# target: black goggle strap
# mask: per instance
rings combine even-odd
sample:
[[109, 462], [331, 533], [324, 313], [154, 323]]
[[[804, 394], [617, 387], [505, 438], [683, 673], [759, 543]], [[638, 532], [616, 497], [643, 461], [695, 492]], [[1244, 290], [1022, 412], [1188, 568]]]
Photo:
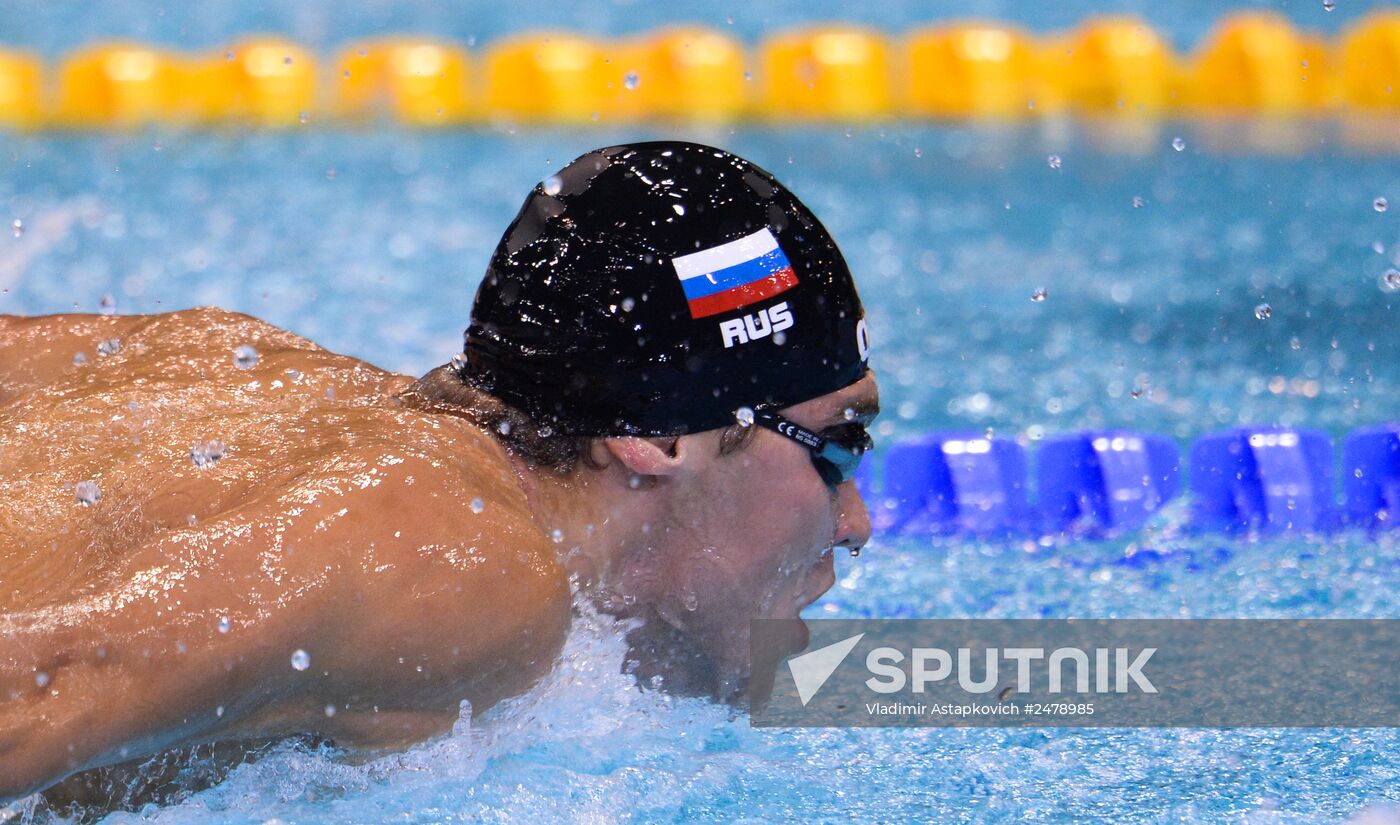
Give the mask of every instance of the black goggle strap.
[[868, 435], [863, 438], [859, 446], [853, 447], [840, 444], [773, 413], [759, 410], [753, 412], [755, 422], [808, 448], [812, 455], [814, 465], [825, 482], [834, 486], [849, 480], [857, 468], [869, 442]]
[[814, 453], [820, 453], [829, 441], [822, 436], [782, 417], [767, 411], [755, 410], [754, 419], [763, 426], [805, 446]]

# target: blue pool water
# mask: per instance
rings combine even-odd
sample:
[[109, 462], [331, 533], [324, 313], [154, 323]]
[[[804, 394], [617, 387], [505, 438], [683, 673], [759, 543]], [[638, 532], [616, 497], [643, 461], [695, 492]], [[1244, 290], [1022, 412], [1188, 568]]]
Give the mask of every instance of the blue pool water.
[[[1400, 415], [1400, 306], [1377, 282], [1400, 258], [1400, 209], [1376, 212], [1374, 198], [1400, 199], [1400, 170], [1392, 157], [1347, 150], [1331, 126], [1293, 133], [1309, 150], [1292, 157], [1226, 151], [1238, 138], [1187, 125], [1167, 125], [1129, 152], [1078, 129], [903, 126], [687, 134], [728, 146], [774, 170], [822, 216], [846, 253], [864, 291], [887, 414], [877, 433], [886, 441], [946, 427], [989, 429], [1026, 440], [1088, 426], [1130, 426], [1187, 439], [1224, 425], [1281, 421], [1333, 433]], [[548, 684], [492, 712], [455, 736], [364, 767], [289, 747], [178, 803], [110, 821], [220, 822], [817, 820], [1204, 820], [1330, 823], [1397, 796], [1400, 736], [1384, 730], [758, 730], [720, 706], [637, 691], [618, 671], [623, 652], [604, 621], [584, 621]], [[107, 293], [121, 312], [149, 312], [212, 303], [251, 313], [387, 368], [418, 374], [455, 353], [473, 293], [492, 246], [529, 186], [593, 144], [663, 133], [338, 133], [310, 130], [293, 134], [234, 137], [149, 132], [117, 137], [0, 137], [0, 210], [26, 227], [21, 237], [0, 236], [0, 312], [96, 311]], [[1400, 567], [1396, 533], [1245, 541], [1187, 534], [1180, 501], [1143, 532], [1106, 543], [879, 539], [858, 559], [838, 559], [838, 586], [808, 611], [811, 617], [1400, 617], [1394, 595]], [[1274, 308], [1269, 320], [1254, 317], [1261, 301]]]
[[[1187, 439], [1234, 423], [1284, 423], [1344, 434], [1356, 426], [1400, 417], [1400, 294], [1381, 290], [1383, 271], [1400, 265], [1400, 168], [1394, 153], [1370, 153], [1334, 123], [1265, 131], [1250, 125], [1166, 124], [1144, 133], [1114, 136], [1101, 126], [1040, 125], [1002, 129], [904, 124], [797, 129], [480, 132], [329, 131], [313, 127], [292, 133], [250, 136], [149, 131], [117, 136], [0, 136], [0, 224], [22, 221], [22, 235], [0, 234], [0, 312], [96, 311], [107, 294], [120, 312], [156, 312], [210, 303], [250, 313], [385, 368], [418, 374], [453, 354], [489, 253], [529, 187], [584, 150], [616, 140], [680, 136], [724, 145], [771, 169], [820, 214], [845, 251], [864, 293], [886, 413], [876, 433], [886, 443], [939, 428], [988, 429], [1026, 441], [1086, 427], [1131, 427]], [[363, 766], [290, 746], [173, 805], [111, 816], [110, 822], [746, 821], [1160, 821], [1337, 822], [1400, 800], [1400, 735], [1388, 730], [758, 730], [722, 706], [639, 691], [621, 674], [617, 632], [595, 616], [582, 621], [548, 682], [442, 740]], [[809, 617], [1399, 617], [1400, 533], [1236, 541], [1187, 533], [1185, 504], [1175, 502], [1143, 532], [1106, 542], [880, 538], [858, 559], [838, 558], [838, 585], [808, 612]], [[320, 48], [384, 28], [488, 39], [539, 18], [592, 33], [631, 33], [672, 18], [659, 4], [600, 3], [531, 16], [508, 4], [446, 12], [444, 4], [359, 2], [352, 16], [327, 3], [110, 6], [19, 1], [0, 9], [5, 38], [53, 54], [100, 35], [204, 46], [250, 30], [281, 30]], [[932, 13], [914, 3], [875, 4], [840, 14], [893, 30], [955, 14], [1012, 17], [1045, 31], [1105, 10], [1143, 13], [1180, 47], [1196, 41], [1217, 13], [1212, 3], [1022, 3], [978, 0]], [[691, 18], [751, 38], [790, 22], [837, 16], [828, 5], [779, 2], [733, 9], [707, 2]], [[1332, 32], [1379, 4], [1342, 0], [1331, 15], [1309, 1], [1278, 7], [1299, 23]]]

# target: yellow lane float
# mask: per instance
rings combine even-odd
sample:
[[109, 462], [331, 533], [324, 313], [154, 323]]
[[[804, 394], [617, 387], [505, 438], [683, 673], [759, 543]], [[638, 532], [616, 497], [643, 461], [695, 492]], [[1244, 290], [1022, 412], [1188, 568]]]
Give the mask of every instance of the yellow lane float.
[[1326, 105], [1329, 98], [1325, 49], [1317, 41], [1301, 36], [1283, 16], [1267, 13], [1247, 13], [1228, 17], [1217, 26], [1197, 56], [1191, 69], [1191, 85], [1187, 103], [1194, 108], [1233, 114], [1295, 115]]
[[791, 32], [771, 38], [761, 46], [762, 97], [759, 114], [771, 118], [860, 120], [882, 118], [894, 112], [888, 47], [883, 37], [870, 30], [832, 26]]
[[1148, 25], [1134, 18], [1103, 18], [1088, 22], [1067, 39], [1064, 61], [1063, 96], [1077, 109], [1098, 114], [1118, 114], [1152, 116], [1162, 114], [1174, 105], [1179, 83], [1179, 72], [1170, 49]]
[[353, 44], [342, 51], [337, 59], [334, 74], [329, 80], [331, 111], [335, 116], [350, 119], [370, 118], [386, 112], [405, 124], [425, 126], [449, 125], [463, 123], [473, 114], [470, 63], [466, 50], [451, 44], [436, 41], [393, 38]]
[[478, 62], [462, 46], [429, 38], [394, 36], [347, 45], [336, 55], [331, 73], [319, 78], [315, 54], [278, 37], [255, 37], [208, 54], [183, 54], [140, 44], [115, 42], [86, 45], [65, 58], [47, 81], [41, 60], [24, 52], [0, 50], [0, 128], [122, 128], [151, 123], [289, 126], [325, 119], [350, 122], [389, 117], [408, 125], [427, 126], [481, 122], [578, 125], [656, 120], [722, 123], [748, 118], [776, 121], [877, 121], [891, 117], [1016, 119], [1055, 116], [1068, 111], [1151, 125], [1157, 118], [1186, 114], [1296, 117], [1333, 111], [1368, 112], [1383, 119], [1400, 109], [1400, 11], [1382, 9], [1331, 41], [1297, 30], [1283, 15], [1265, 12], [1235, 13], [1221, 20], [1193, 55], [1181, 59], [1153, 29], [1134, 17], [1092, 17], [1073, 30], [1032, 36], [1013, 26], [993, 21], [939, 23], [893, 39], [867, 28], [830, 24], [777, 33], [750, 49], [722, 32], [696, 27], [668, 28], [616, 40], [600, 40], [563, 32], [525, 32], [490, 45]]
[[40, 60], [34, 55], [17, 51], [0, 50], [0, 125], [18, 129], [31, 129], [40, 125], [42, 116], [41, 99], [41, 86], [42, 70]]
[[1021, 30], [996, 23], [974, 23], [925, 28], [911, 33], [906, 41], [903, 67], [902, 109], [914, 116], [955, 118], [974, 117], [1015, 118], [1033, 114], [1037, 63], [1034, 45]]
[[1400, 109], [1400, 11], [1386, 11], [1373, 14], [1345, 35], [1341, 44], [1342, 95], [1347, 104], [1365, 109]]
[[586, 123], [600, 119], [610, 82], [620, 86], [624, 77], [610, 77], [603, 48], [592, 40], [565, 33], [533, 33], [510, 38], [489, 48], [486, 60], [486, 109], [490, 116], [527, 122]]
[[105, 43], [84, 47], [70, 56], [63, 64], [60, 72], [57, 105], [52, 115], [55, 125], [70, 127], [118, 126], [125, 127], [171, 119], [178, 116], [178, 79], [175, 59], [166, 52], [137, 44], [123, 43]]

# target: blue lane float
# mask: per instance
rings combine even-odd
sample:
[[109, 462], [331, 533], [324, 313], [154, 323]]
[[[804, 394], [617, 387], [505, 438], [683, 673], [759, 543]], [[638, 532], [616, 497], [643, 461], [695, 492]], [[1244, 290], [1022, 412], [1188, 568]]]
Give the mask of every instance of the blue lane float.
[[1395, 527], [1400, 516], [1400, 422], [1361, 429], [1348, 436], [1343, 445], [1343, 486], [1345, 495], [1347, 521], [1354, 525], [1370, 528]]
[[893, 531], [919, 533], [992, 535], [1023, 534], [1032, 530], [1032, 517], [1026, 493], [1026, 459], [1023, 447], [1011, 440], [966, 433], [942, 433], [892, 446], [886, 455], [876, 526]]
[[1173, 440], [1165, 436], [1119, 431], [1094, 431], [1047, 438], [1038, 446], [1037, 509], [1040, 529], [1046, 533], [1114, 534], [1142, 527], [1152, 514], [1179, 492], [1180, 454]]
[[[1142, 527], [1155, 511], [1180, 494], [1183, 484], [1179, 449], [1169, 436], [1116, 430], [1080, 432], [1046, 438], [1037, 449], [1034, 506], [1029, 498], [1026, 451], [1015, 441], [965, 433], [936, 433], [890, 447], [878, 472], [868, 461], [856, 478], [870, 509], [876, 531], [921, 534], [1111, 536]], [[1189, 462], [1190, 528], [1201, 531], [1284, 533], [1323, 533], [1345, 525], [1371, 529], [1393, 529], [1400, 525], [1400, 421], [1359, 429], [1345, 439], [1341, 462], [1343, 504], [1338, 503], [1333, 444], [1323, 431], [1279, 427], [1241, 427], [1205, 435], [1192, 444]]]
[[1333, 449], [1327, 434], [1314, 430], [1297, 430], [1279, 427], [1258, 428], [1242, 427], [1204, 436], [1193, 445], [1191, 456], [1192, 522], [1198, 529], [1227, 531], [1300, 532], [1326, 531], [1337, 526]]

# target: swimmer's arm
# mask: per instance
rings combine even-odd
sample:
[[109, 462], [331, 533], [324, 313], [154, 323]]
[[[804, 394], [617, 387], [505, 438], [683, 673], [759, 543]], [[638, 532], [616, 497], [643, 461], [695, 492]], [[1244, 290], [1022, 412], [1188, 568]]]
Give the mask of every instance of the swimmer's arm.
[[[264, 503], [246, 503], [234, 517], [167, 534], [131, 557], [123, 587], [67, 606], [67, 626], [48, 631], [16, 614], [0, 615], [0, 804], [78, 772], [193, 743], [309, 732], [325, 734], [350, 747], [400, 747], [450, 729], [463, 697], [478, 711], [527, 688], [550, 668], [566, 633], [570, 606], [568, 586], [544, 538], [525, 529], [505, 504], [476, 515], [459, 501], [468, 478], [443, 472], [441, 463], [399, 458], [367, 488], [359, 474], [336, 481], [315, 470], [321, 490], [293, 489]], [[310, 668], [297, 672], [290, 659], [298, 648], [309, 651]], [[226, 634], [216, 629], [224, 606], [238, 619]], [[366, 464], [350, 456], [333, 462], [360, 469]], [[173, 578], [153, 571], [163, 568], [184, 574]], [[36, 618], [54, 619], [54, 607]]]
[[[296, 604], [268, 612], [236, 633], [217, 633], [217, 619], [205, 622], [210, 604], [238, 604], [240, 582], [217, 567], [182, 567], [183, 576], [173, 576], [150, 559], [176, 560], [181, 549], [161, 546], [167, 539], [136, 553], [147, 558], [146, 568], [120, 586], [35, 612], [0, 615], [0, 804], [42, 789], [74, 773], [189, 744], [239, 737], [239, 724], [260, 713], [294, 721], [295, 703], [306, 691], [289, 664], [298, 625], [311, 636], [316, 632], [312, 605]], [[232, 531], [227, 553], [257, 553]], [[200, 621], [185, 621], [186, 609]]]
[[[329, 595], [310, 587], [306, 568], [277, 571], [282, 586], [256, 573], [270, 542], [264, 510], [253, 504], [238, 516], [210, 523], [204, 530], [168, 533], [133, 551], [116, 585], [35, 612], [0, 614], [0, 804], [46, 787], [74, 773], [196, 743], [241, 737], [241, 726], [255, 718], [278, 735], [305, 728], [311, 670], [299, 673], [291, 668], [291, 652], [323, 632], [319, 622]], [[218, 631], [218, 618], [226, 611], [238, 621], [226, 634]]]

